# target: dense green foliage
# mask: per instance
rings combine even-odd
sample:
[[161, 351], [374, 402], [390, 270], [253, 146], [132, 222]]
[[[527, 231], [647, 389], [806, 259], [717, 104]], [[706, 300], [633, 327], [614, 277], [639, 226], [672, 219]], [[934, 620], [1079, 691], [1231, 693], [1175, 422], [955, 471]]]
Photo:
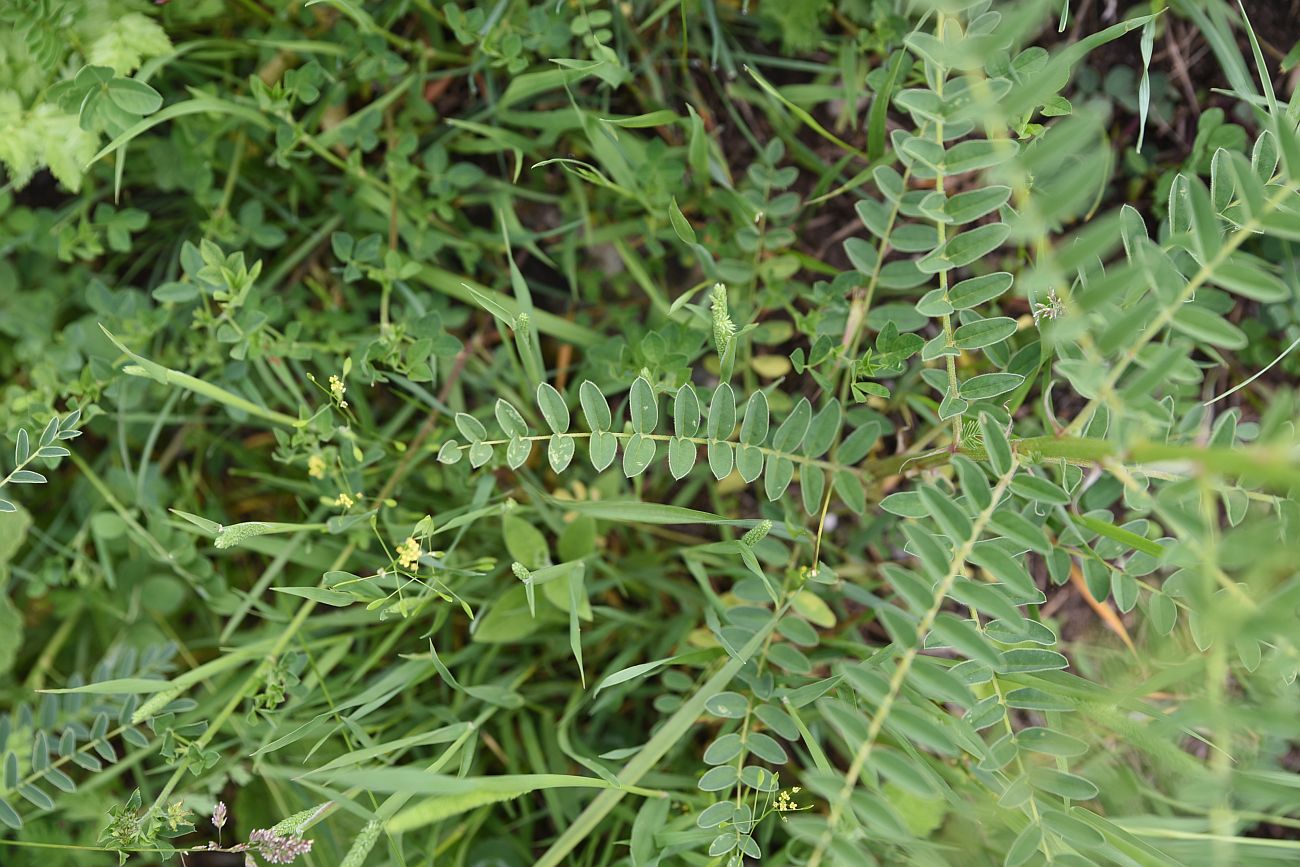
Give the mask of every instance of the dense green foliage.
[[0, 426], [13, 452], [0, 466], [0, 864], [370, 865], [1273, 864], [1300, 859], [1300, 509], [1294, 372], [1300, 274], [1300, 103], [1275, 90], [1299, 55], [1221, 0], [1140, 3], [1125, 14], [1057, 0], [660, 0], [193, 2], [10, 0], [0, 8]]

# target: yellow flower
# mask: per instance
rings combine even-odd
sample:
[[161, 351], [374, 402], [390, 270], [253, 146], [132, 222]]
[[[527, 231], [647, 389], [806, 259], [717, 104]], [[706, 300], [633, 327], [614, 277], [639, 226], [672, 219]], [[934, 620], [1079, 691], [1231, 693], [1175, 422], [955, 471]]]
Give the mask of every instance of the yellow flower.
[[421, 555], [421, 548], [418, 542], [412, 537], [408, 537], [397, 549], [399, 565], [403, 568], [409, 570], [413, 570], [417, 568], [419, 559]]
[[346, 386], [342, 380], [336, 375], [331, 375], [329, 379], [329, 391], [334, 400], [342, 407], [346, 408], [348, 404], [344, 397], [346, 390]]
[[338, 506], [346, 510], [351, 508], [355, 503], [352, 497], [346, 492], [341, 492], [337, 498], [336, 503]]
[[312, 454], [308, 460], [308, 473], [310, 477], [318, 479], [324, 478], [326, 470], [326, 463], [323, 457], [318, 454]]
[[792, 789], [780, 791], [774, 806], [775, 810], [782, 813], [800, 810], [804, 808], [793, 800], [792, 794], [796, 794], [801, 791], [800, 787], [795, 787]]

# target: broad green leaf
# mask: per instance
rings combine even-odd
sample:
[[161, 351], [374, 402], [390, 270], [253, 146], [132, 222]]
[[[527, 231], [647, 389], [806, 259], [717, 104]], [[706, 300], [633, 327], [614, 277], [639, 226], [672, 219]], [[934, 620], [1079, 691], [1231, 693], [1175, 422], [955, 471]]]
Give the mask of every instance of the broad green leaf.
[[712, 715], [723, 718], [740, 719], [744, 717], [749, 707], [747, 699], [738, 693], [729, 691], [716, 694], [705, 703], [706, 710]]
[[957, 235], [946, 242], [943, 246], [920, 259], [917, 263], [918, 268], [925, 273], [936, 273], [940, 271], [966, 266], [990, 254], [1005, 241], [1009, 233], [1009, 226], [1001, 223], [993, 223], [974, 228]]
[[806, 436], [812, 417], [812, 410], [811, 405], [806, 397], [799, 400], [790, 414], [775, 431], [772, 440], [772, 448], [778, 451], [789, 454], [794, 453]]
[[30, 449], [29, 436], [26, 429], [19, 429], [16, 440], [14, 462], [17, 466], [25, 463], [30, 455]]
[[943, 210], [953, 223], [958, 225], [971, 222], [996, 210], [1008, 201], [1012, 189], [1005, 186], [995, 185], [956, 194], [947, 200]]
[[668, 460], [670, 471], [674, 478], [679, 480], [685, 477], [695, 465], [698, 450], [695, 442], [678, 437], [673, 437], [668, 443]]
[[1073, 800], [1089, 800], [1099, 795], [1099, 790], [1095, 784], [1078, 775], [1050, 768], [1038, 767], [1031, 772], [1031, 781], [1035, 787], [1055, 795]]
[[841, 444], [836, 453], [837, 462], [847, 465], [855, 465], [865, 458], [882, 433], [880, 423], [872, 421], [864, 424], [855, 429]]
[[731, 435], [735, 427], [736, 419], [736, 407], [734, 393], [730, 385], [724, 382], [718, 386], [711, 399], [707, 423], [707, 435], [710, 440], [727, 440]]
[[965, 400], [953, 394], [946, 394], [939, 408], [939, 418], [944, 421], [959, 416], [965, 413], [969, 407], [969, 403]]
[[708, 792], [729, 790], [735, 785], [739, 777], [737, 769], [732, 765], [719, 765], [704, 773], [697, 783], [697, 787], [701, 790]]
[[23, 826], [22, 818], [4, 798], [0, 798], [0, 822], [14, 830], [21, 830]]
[[954, 309], [968, 309], [991, 301], [1001, 296], [1011, 287], [1013, 280], [1012, 274], [1005, 272], [997, 272], [961, 281], [950, 288], [947, 294], [948, 301]]
[[984, 471], [980, 466], [963, 454], [953, 455], [952, 462], [957, 471], [961, 490], [971, 508], [978, 510], [986, 509], [991, 504], [992, 494], [991, 487]]
[[882, 748], [874, 751], [871, 758], [871, 766], [900, 788], [918, 797], [933, 797], [941, 792], [929, 771], [923, 768], [922, 764], [892, 749]]
[[742, 444], [735, 447], [735, 463], [737, 471], [746, 482], [752, 482], [762, 474], [764, 463], [764, 454], [759, 447]]
[[1043, 832], [1040, 823], [1028, 822], [1016, 837], [1006, 854], [1003, 863], [1003, 867], [1019, 867], [1029, 861], [1041, 847], [1043, 838]]
[[834, 491], [852, 511], [861, 515], [866, 510], [866, 497], [862, 482], [857, 475], [841, 470], [834, 473], [832, 482]]
[[1216, 257], [1222, 246], [1222, 233], [1210, 199], [1209, 192], [1198, 177], [1188, 177], [1189, 202], [1191, 206], [1192, 228], [1193, 237], [1202, 262], [1208, 262]]
[[560, 473], [565, 470], [573, 458], [576, 448], [575, 440], [572, 436], [556, 434], [548, 439], [547, 457], [553, 472]]
[[596, 471], [603, 471], [611, 465], [617, 453], [618, 440], [615, 435], [607, 431], [599, 431], [592, 433], [589, 442], [589, 457]]
[[951, 733], [938, 719], [919, 709], [905, 705], [896, 705], [885, 725], [898, 732], [908, 741], [945, 756], [955, 756], [959, 750]]
[[[998, 581], [1008, 585], [1023, 596], [1037, 595], [1037, 589], [1031, 577], [1022, 565], [997, 544], [982, 543], [973, 547], [969, 558], [970, 562], [986, 570]], [[1033, 540], [1038, 544], [1041, 540], [1041, 533]]]
[[529, 605], [527, 591], [522, 584], [517, 583], [492, 602], [476, 623], [472, 633], [473, 641], [483, 643], [510, 643], [520, 640], [535, 631], [544, 622], [534, 616]]
[[674, 432], [677, 437], [693, 437], [698, 434], [701, 421], [701, 408], [696, 394], [692, 386], [688, 383], [680, 387], [675, 395], [673, 411]]
[[712, 766], [720, 765], [731, 762], [738, 756], [745, 745], [738, 733], [729, 733], [716, 738], [705, 750], [702, 757], [705, 764]]
[[703, 809], [697, 818], [697, 826], [705, 829], [718, 827], [730, 821], [733, 817], [737, 808], [735, 804], [728, 800], [721, 800]]
[[529, 435], [529, 430], [526, 422], [515, 407], [503, 399], [498, 398], [495, 407], [495, 415], [499, 425], [508, 438], [525, 437]]
[[1196, 303], [1188, 303], [1181, 306], [1175, 314], [1171, 322], [1172, 327], [1202, 342], [1212, 345], [1235, 350], [1246, 347], [1249, 341], [1244, 332], [1239, 328], [1207, 308]]
[[914, 491], [902, 491], [889, 494], [880, 501], [880, 507], [887, 512], [901, 517], [916, 518], [924, 518], [931, 513], [918, 492]]
[[[747, 402], [740, 432], [740, 439], [742, 443], [752, 446], [761, 446], [766, 440], [769, 432], [770, 416], [766, 395], [761, 391], [755, 391]], [[748, 482], [753, 478], [747, 478]]]
[[1023, 616], [995, 587], [965, 580], [957, 580], [951, 590], [951, 596], [959, 602], [988, 616], [1001, 619], [1009, 623], [1013, 623], [1023, 620]]
[[609, 431], [612, 423], [612, 417], [608, 402], [597, 386], [589, 380], [585, 380], [580, 387], [580, 402], [590, 430], [595, 431]]
[[727, 442], [710, 442], [707, 447], [707, 455], [710, 469], [716, 480], [721, 480], [729, 475], [732, 471], [734, 463], [734, 453], [733, 446]]
[[1262, 263], [1252, 261], [1242, 253], [1234, 253], [1214, 269], [1211, 276], [1213, 282], [1227, 290], [1262, 303], [1279, 303], [1288, 300], [1292, 295], [1292, 289], [1282, 280], [1265, 270]]
[[842, 412], [838, 399], [832, 398], [811, 420], [807, 433], [803, 440], [803, 453], [809, 457], [819, 458], [829, 450], [841, 428]]
[[998, 165], [1015, 156], [1019, 149], [1018, 143], [1012, 140], [993, 140], [971, 139], [957, 144], [948, 149], [943, 158], [944, 173], [948, 175], [957, 175]]
[[826, 471], [820, 467], [804, 464], [799, 471], [800, 491], [803, 504], [806, 513], [811, 516], [819, 515], [821, 511], [826, 488]]
[[114, 78], [107, 83], [108, 98], [118, 107], [132, 115], [145, 116], [157, 111], [163, 106], [163, 98], [155, 89], [144, 82], [136, 79], [120, 77]]
[[927, 657], [918, 656], [914, 661], [909, 675], [912, 681], [921, 692], [940, 701], [952, 702], [963, 707], [971, 707], [974, 703], [974, 699], [969, 689], [960, 677], [941, 664], [935, 663]]
[[[748, 737], [746, 745], [751, 753], [758, 758], [770, 764], [776, 765], [785, 764], [789, 758], [786, 751], [777, 740], [762, 732], [751, 732]], [[788, 645], [773, 645], [784, 647]]]
[[994, 317], [961, 325], [955, 329], [953, 337], [958, 348], [966, 350], [982, 348], [1002, 342], [1017, 332], [1017, 322], [1007, 317]]
[[554, 434], [562, 434], [567, 433], [570, 423], [569, 411], [564, 399], [556, 389], [548, 383], [538, 383], [537, 390], [537, 402], [543, 417]]
[[959, 389], [959, 394], [964, 398], [970, 400], [979, 400], [991, 398], [1015, 389], [1024, 379], [1023, 375], [1011, 373], [990, 373], [976, 376], [961, 383]]
[[844, 241], [844, 249], [851, 265], [863, 275], [870, 275], [876, 272], [879, 261], [879, 257], [875, 245], [862, 238], [850, 238]]
[[532, 440], [524, 439], [513, 435], [507, 445], [506, 452], [507, 465], [512, 469], [517, 469], [527, 462], [532, 450]]
[[767, 461], [766, 472], [764, 479], [765, 494], [769, 500], [774, 501], [783, 495], [791, 482], [794, 474], [794, 463], [786, 457], [774, 456]]
[[462, 412], [455, 415], [455, 423], [461, 434], [472, 444], [487, 439], [487, 432], [483, 424], [473, 417]]
[[653, 461], [656, 455], [656, 441], [640, 434], [633, 434], [624, 445], [623, 468], [626, 477], [630, 478], [641, 475]]
[[549, 545], [545, 535], [529, 522], [517, 516], [508, 514], [502, 518], [502, 535], [507, 551], [511, 558], [530, 570], [538, 570], [550, 564]]
[[[1044, 555], [1048, 554], [1052, 549], [1041, 527], [1035, 525], [1016, 512], [1004, 509], [994, 513], [989, 520], [990, 527], [997, 532], [1023, 547]], [[1054, 491], [1049, 496], [1060, 497]]]
[[1071, 501], [1068, 493], [1060, 487], [1046, 479], [1037, 476], [1021, 473], [1012, 479], [1010, 486], [1011, 491], [1021, 496], [1034, 501], [1051, 505], [1066, 505]]
[[1068, 660], [1060, 652], [1037, 648], [1014, 648], [1003, 652], [1001, 669], [1009, 674], [1041, 672], [1068, 668]]
[[1073, 758], [1084, 755], [1089, 750], [1086, 743], [1069, 735], [1044, 727], [1027, 727], [1016, 734], [1017, 743], [1025, 749], [1062, 758]]
[[629, 407], [633, 430], [639, 434], [648, 434], [653, 433], [658, 422], [658, 401], [652, 385], [643, 377], [637, 377], [632, 386], [629, 393]]
[[917, 492], [926, 510], [952, 542], [959, 543], [971, 537], [972, 526], [969, 518], [965, 512], [945, 494], [933, 485], [921, 485]]
[[979, 427], [982, 441], [994, 473], [1000, 476], [1010, 471], [1012, 464], [1012, 450], [1000, 423], [990, 413], [981, 413], [979, 421]]
[[1149, 598], [1147, 612], [1153, 626], [1160, 635], [1167, 635], [1173, 630], [1177, 620], [1177, 608], [1173, 600], [1163, 593], [1152, 593]]
[[669, 221], [676, 235], [682, 242], [693, 246], [698, 243], [695, 231], [680, 209], [674, 196], [670, 201], [669, 210]]
[[933, 625], [933, 637], [942, 643], [953, 648], [960, 653], [995, 670], [1002, 670], [1003, 660], [1002, 655], [986, 641], [970, 621], [960, 619], [949, 613], [944, 612], [936, 618]]
[[468, 450], [468, 455], [471, 466], [476, 469], [484, 465], [492, 459], [494, 452], [494, 447], [485, 442], [481, 441], [472, 442]]

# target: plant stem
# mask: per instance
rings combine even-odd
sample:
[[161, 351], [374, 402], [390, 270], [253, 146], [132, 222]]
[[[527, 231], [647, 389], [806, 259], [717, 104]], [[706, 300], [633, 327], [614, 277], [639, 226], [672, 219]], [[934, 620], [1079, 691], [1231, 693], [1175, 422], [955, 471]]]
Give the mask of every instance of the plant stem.
[[831, 803], [825, 829], [805, 867], [818, 867], [868, 760], [890, 712], [901, 691], [910, 669], [957, 578], [961, 574], [966, 561], [1000, 502], [1019, 465], [1013, 460], [1010, 469], [1000, 478], [992, 492], [989, 505], [978, 514], [972, 524], [970, 535], [954, 553], [946, 573], [934, 589], [931, 605], [917, 624], [914, 643], [902, 654], [889, 683], [888, 692], [872, 717], [865, 739], [856, 752], [845, 776], [844, 783], [835, 799]]

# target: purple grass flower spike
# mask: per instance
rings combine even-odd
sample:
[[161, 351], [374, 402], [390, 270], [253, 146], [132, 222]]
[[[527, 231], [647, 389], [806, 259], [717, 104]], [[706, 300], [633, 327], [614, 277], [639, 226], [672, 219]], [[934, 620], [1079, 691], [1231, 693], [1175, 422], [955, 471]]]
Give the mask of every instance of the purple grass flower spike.
[[313, 841], [296, 837], [281, 836], [268, 829], [257, 829], [250, 834], [249, 841], [269, 864], [290, 864], [299, 856], [311, 851]]

